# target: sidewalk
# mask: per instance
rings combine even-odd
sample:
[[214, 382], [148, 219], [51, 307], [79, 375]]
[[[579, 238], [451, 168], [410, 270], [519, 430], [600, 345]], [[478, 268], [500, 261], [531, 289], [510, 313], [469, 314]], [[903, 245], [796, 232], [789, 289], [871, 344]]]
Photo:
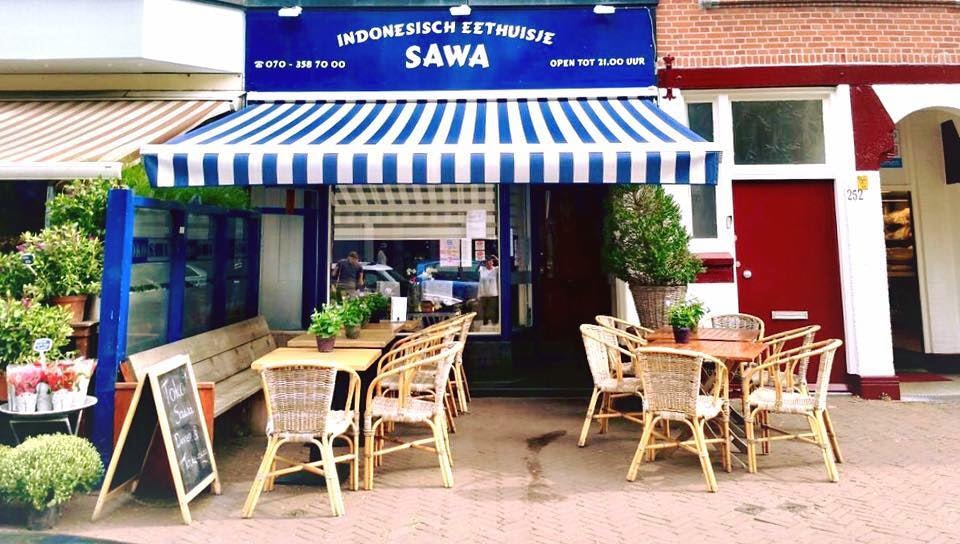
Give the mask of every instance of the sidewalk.
[[801, 443], [775, 443], [772, 455], [760, 458], [760, 473], [752, 476], [739, 467], [727, 475], [716, 464], [719, 494], [706, 493], [696, 457], [680, 452], [643, 465], [637, 483], [626, 482], [625, 473], [639, 436], [634, 426], [614, 421], [608, 435], [591, 434], [586, 448], [577, 448], [576, 439], [586, 402], [533, 399], [476, 399], [469, 414], [457, 420], [459, 433], [453, 435], [456, 487], [443, 490], [434, 455], [410, 450], [387, 457], [373, 491], [345, 492], [346, 517], [331, 519], [326, 494], [314, 488], [278, 485], [275, 492], [263, 494], [253, 520], [238, 516], [263, 450], [263, 437], [219, 441], [217, 454], [223, 482], [223, 496], [204, 495], [191, 503], [194, 525], [182, 526], [176, 507], [120, 498], [109, 505], [101, 522], [88, 522], [96, 498], [88, 495], [70, 502], [56, 532], [135, 542], [335, 542], [578, 542], [775, 542], [960, 542], [960, 403], [896, 403], [831, 396], [830, 406], [846, 459], [839, 484], [828, 483], [818, 449]]

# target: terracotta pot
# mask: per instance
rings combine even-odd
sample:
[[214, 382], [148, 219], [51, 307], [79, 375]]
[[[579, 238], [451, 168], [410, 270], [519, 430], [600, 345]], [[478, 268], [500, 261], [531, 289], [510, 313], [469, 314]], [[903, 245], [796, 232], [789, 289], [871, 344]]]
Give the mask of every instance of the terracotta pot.
[[345, 336], [350, 339], [355, 339], [360, 336], [361, 326], [349, 327], [345, 327]]
[[633, 296], [640, 324], [645, 327], [655, 329], [668, 326], [667, 307], [675, 302], [685, 300], [686, 296], [687, 286], [648, 286], [631, 283], [630, 289]]
[[317, 348], [319, 352], [328, 352], [333, 351], [335, 345], [336, 337], [324, 338], [317, 336], [316, 339], [317, 344]]
[[691, 329], [686, 327], [673, 327], [673, 332], [674, 338], [676, 343], [684, 344], [689, 343], [691, 335]]
[[77, 295], [73, 296], [55, 297], [51, 299], [54, 304], [67, 309], [71, 311], [72, 315], [72, 322], [80, 322], [84, 320], [85, 309], [88, 296], [86, 295]]

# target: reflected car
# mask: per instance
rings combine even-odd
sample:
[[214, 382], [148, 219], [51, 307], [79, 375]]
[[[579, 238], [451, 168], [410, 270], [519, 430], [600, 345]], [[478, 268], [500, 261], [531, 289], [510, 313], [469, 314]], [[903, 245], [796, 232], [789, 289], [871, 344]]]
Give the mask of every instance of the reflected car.
[[[452, 282], [452, 296], [460, 302], [477, 298], [479, 283], [479, 268], [483, 261], [473, 261], [473, 265], [469, 268], [461, 267], [439, 266], [439, 261], [425, 261], [417, 264], [416, 273], [418, 279], [424, 287], [424, 293], [430, 292], [429, 281], [447, 281]], [[433, 269], [432, 277], [428, 278], [426, 272], [429, 267]]]

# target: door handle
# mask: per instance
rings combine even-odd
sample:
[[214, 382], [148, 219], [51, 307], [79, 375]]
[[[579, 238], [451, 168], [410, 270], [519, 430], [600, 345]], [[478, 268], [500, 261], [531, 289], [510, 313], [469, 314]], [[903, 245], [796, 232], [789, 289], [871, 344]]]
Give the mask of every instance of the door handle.
[[744, 270], [742, 274], [743, 278], [748, 279], [750, 279], [752, 276], [752, 271], [750, 270]]

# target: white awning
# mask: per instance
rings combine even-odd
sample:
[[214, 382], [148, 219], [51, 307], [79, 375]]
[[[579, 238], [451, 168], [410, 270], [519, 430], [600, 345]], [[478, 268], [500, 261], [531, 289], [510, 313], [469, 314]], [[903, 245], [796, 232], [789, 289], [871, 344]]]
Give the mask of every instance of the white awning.
[[137, 160], [141, 145], [164, 142], [195, 127], [207, 119], [232, 110], [229, 100], [94, 100], [0, 101], [0, 179], [18, 179], [25, 180], [103, 177], [108, 178], [119, 177], [122, 164]]

